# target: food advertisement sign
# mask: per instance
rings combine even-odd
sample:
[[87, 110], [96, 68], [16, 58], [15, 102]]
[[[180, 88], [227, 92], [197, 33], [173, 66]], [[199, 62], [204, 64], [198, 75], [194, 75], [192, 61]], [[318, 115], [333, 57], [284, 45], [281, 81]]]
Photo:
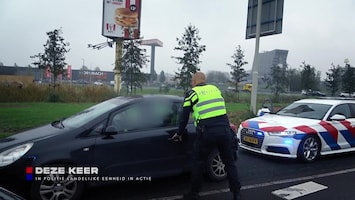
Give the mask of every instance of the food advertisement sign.
[[102, 35], [109, 38], [134, 39], [139, 39], [140, 27], [141, 1], [142, 0], [103, 0], [103, 18], [102, 31]]

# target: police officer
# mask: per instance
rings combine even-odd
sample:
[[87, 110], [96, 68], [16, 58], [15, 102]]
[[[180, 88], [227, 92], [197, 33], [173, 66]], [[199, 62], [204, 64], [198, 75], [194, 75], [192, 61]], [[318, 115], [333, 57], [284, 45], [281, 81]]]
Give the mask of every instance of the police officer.
[[220, 91], [216, 86], [205, 83], [206, 79], [204, 73], [198, 72], [193, 75], [191, 82], [193, 88], [185, 94], [182, 117], [180, 119], [179, 129], [177, 133], [173, 135], [172, 139], [176, 141], [181, 141], [183, 132], [187, 124], [191, 111], [193, 114], [197, 132], [197, 137], [195, 141], [192, 155], [193, 161], [193, 168], [191, 172], [191, 184], [189, 193], [184, 195], [184, 199], [199, 199], [199, 192], [201, 188], [203, 179], [203, 169], [204, 163], [212, 149], [217, 147], [219, 151], [226, 170], [229, 183], [230, 190], [233, 194], [233, 199], [238, 200], [240, 199], [240, 190], [241, 186], [239, 180], [237, 168], [234, 157], [235, 150], [235, 146], [233, 134], [230, 128], [230, 124], [226, 112], [225, 103]]

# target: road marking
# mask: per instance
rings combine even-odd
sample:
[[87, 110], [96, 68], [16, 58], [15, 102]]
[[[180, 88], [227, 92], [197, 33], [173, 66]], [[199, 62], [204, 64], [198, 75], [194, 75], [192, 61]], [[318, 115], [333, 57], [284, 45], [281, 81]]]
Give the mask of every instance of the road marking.
[[329, 187], [310, 181], [308, 182], [296, 185], [286, 188], [273, 191], [272, 194], [287, 200], [290, 200], [303, 196], [320, 191], [328, 188]]
[[[348, 169], [332, 172], [314, 175], [290, 179], [281, 180], [279, 181], [274, 181], [265, 183], [250, 185], [242, 186], [241, 190], [253, 189], [258, 188], [276, 185], [280, 184], [296, 182], [301, 181], [308, 181], [313, 179], [331, 176], [349, 173], [355, 172], [355, 168], [352, 168]], [[226, 189], [212, 190], [204, 192], [200, 192], [200, 196], [205, 196], [229, 192], [229, 188], [224, 188]], [[184, 197], [181, 195], [175, 195], [177, 196], [161, 197], [149, 199], [150, 200], [174, 200], [181, 199]]]

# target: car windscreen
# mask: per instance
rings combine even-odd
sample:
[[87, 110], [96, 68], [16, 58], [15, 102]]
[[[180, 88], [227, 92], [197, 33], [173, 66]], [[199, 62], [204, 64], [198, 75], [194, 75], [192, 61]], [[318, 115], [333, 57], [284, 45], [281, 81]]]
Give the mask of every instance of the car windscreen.
[[327, 112], [331, 107], [331, 105], [324, 104], [310, 103], [306, 103], [296, 102], [289, 105], [275, 113], [275, 114], [283, 116], [291, 116], [305, 118], [322, 120], [325, 115]]
[[67, 118], [62, 122], [64, 127], [70, 127], [75, 128], [79, 127], [92, 120], [96, 118], [110, 110], [114, 109], [115, 108], [121, 104], [128, 102], [123, 100], [116, 101], [108, 100], [110, 101], [105, 101], [82, 111], [68, 118]]

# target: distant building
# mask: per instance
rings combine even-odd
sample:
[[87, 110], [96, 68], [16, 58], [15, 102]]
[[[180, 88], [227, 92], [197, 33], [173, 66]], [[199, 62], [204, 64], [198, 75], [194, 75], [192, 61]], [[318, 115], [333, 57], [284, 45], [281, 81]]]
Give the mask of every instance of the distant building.
[[[263, 53], [259, 53], [259, 69], [258, 71], [259, 81], [262, 81], [259, 79], [261, 79], [270, 73], [271, 67], [281, 64], [282, 65], [287, 65], [287, 60], [288, 50], [284, 50], [276, 49], [275, 50], [262, 52]], [[251, 83], [252, 81], [252, 70], [249, 70], [247, 71], [248, 75], [246, 82], [247, 83]]]
[[283, 65], [283, 66], [287, 65], [287, 60], [288, 50], [275, 49], [275, 50], [270, 51], [266, 51], [262, 53], [259, 54], [259, 71], [258, 71], [260, 79], [266, 75], [268, 75], [271, 69], [271, 67], [279, 65]]
[[[57, 78], [63, 81], [69, 81], [85, 83], [93, 83], [96, 81], [98, 81], [109, 84], [110, 82], [114, 80], [114, 72], [106, 71], [99, 71], [81, 70], [77, 70], [73, 69], [71, 73], [71, 77], [59, 77]], [[13, 76], [32, 76], [33, 78], [33, 82], [38, 81], [45, 82], [49, 82], [51, 79], [51, 75], [50, 73], [46, 73], [46, 70], [37, 68], [26, 67], [10, 66], [0, 66], [0, 76], [2, 75]]]

